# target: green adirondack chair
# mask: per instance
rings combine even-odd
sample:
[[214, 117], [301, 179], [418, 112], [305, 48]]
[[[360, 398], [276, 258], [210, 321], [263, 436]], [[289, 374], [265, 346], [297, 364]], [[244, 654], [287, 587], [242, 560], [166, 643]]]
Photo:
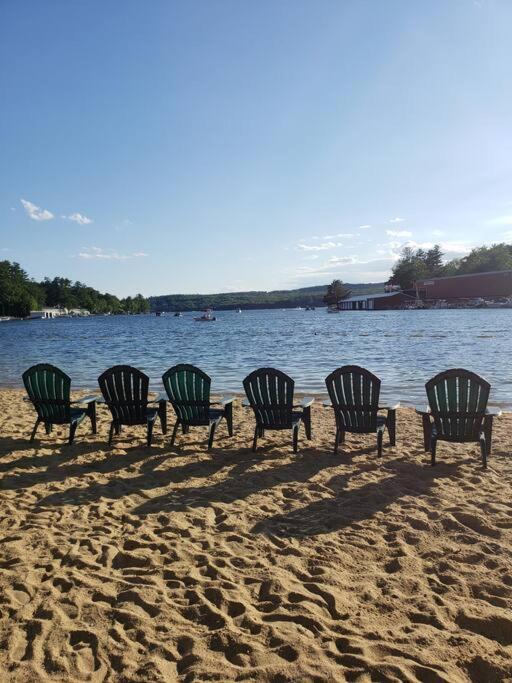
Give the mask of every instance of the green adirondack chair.
[[[49, 364], [36, 364], [23, 373], [23, 382], [28, 395], [27, 400], [33, 404], [37, 414], [37, 419], [30, 438], [31, 443], [34, 439], [38, 428], [41, 423], [45, 424], [46, 433], [50, 434], [54, 424], [64, 424], [69, 425], [69, 444], [73, 443], [76, 429], [86, 416], [91, 420], [92, 433], [96, 435], [96, 397], [90, 396], [74, 401], [70, 400], [71, 379], [61, 369]], [[79, 407], [80, 405], [88, 407]]]
[[[376, 375], [361, 367], [353, 365], [347, 365], [334, 370], [325, 380], [330, 401], [324, 402], [324, 406], [333, 408], [335, 416], [336, 426], [334, 453], [338, 452], [339, 444], [344, 442], [346, 432], [364, 434], [377, 433], [377, 442], [378, 456], [382, 456], [383, 438], [384, 431], [387, 427], [391, 446], [396, 445], [396, 413], [399, 403], [383, 406], [379, 405], [381, 381]], [[386, 410], [388, 415], [378, 415], [381, 410]]]
[[263, 437], [266, 430], [277, 430], [292, 429], [292, 436], [293, 450], [296, 454], [298, 448], [298, 435], [301, 423], [304, 424], [307, 439], [311, 439], [311, 406], [314, 402], [314, 398], [305, 398], [300, 406], [295, 406], [293, 402], [294, 394], [294, 380], [283, 372], [272, 368], [260, 368], [249, 374], [242, 382], [247, 396], [247, 401], [243, 404], [253, 409], [256, 421], [253, 443], [253, 453], [257, 448], [257, 441], [259, 437]]
[[112, 418], [109, 434], [108, 445], [111, 446], [114, 432], [119, 436], [122, 426], [147, 425], [147, 447], [151, 446], [154, 423], [159, 414], [163, 433], [166, 434], [166, 425], [164, 417], [158, 407], [150, 407], [149, 404], [155, 401], [148, 401], [149, 379], [142, 371], [127, 365], [117, 365], [105, 371], [98, 379], [99, 384], [103, 397], [99, 402], [106, 404], [110, 410]]
[[461, 443], [475, 442], [480, 444], [482, 462], [484, 469], [491, 452], [493, 419], [502, 413], [499, 409], [489, 410], [487, 406], [491, 385], [483, 378], [472, 372], [462, 369], [453, 369], [439, 373], [425, 384], [429, 408], [415, 410], [423, 418], [424, 446], [426, 452], [430, 451], [432, 467], [436, 464], [437, 441], [443, 441]]
[[[161, 394], [158, 401], [165, 403], [170, 402], [176, 415], [176, 420], [171, 438], [171, 446], [174, 446], [178, 429], [181, 425], [183, 433], [188, 433], [190, 426], [209, 426], [208, 451], [212, 448], [215, 431], [222, 419], [226, 420], [229, 436], [233, 436], [233, 405], [234, 397], [223, 398], [218, 404], [210, 401], [211, 378], [197, 367], [187, 364], [178, 364], [165, 372], [162, 379], [166, 394]], [[220, 404], [221, 408], [212, 408], [212, 406]]]

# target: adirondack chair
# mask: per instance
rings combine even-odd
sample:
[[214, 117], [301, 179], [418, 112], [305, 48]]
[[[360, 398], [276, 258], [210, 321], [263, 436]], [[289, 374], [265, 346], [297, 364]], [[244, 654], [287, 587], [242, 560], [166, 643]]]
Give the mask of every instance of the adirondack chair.
[[160, 415], [163, 434], [167, 433], [165, 421], [158, 407], [148, 407], [152, 401], [148, 401], [149, 379], [144, 373], [137, 369], [126, 365], [117, 365], [105, 371], [98, 379], [99, 384], [103, 397], [99, 402], [106, 404], [110, 410], [112, 418], [109, 434], [108, 445], [111, 446], [114, 432], [119, 435], [123, 425], [131, 426], [136, 425], [147, 425], [147, 447], [151, 446], [154, 425], [157, 415]]
[[[364, 434], [377, 433], [377, 442], [378, 456], [382, 456], [383, 438], [384, 431], [387, 427], [391, 447], [396, 445], [396, 410], [400, 404], [398, 403], [386, 406], [379, 406], [381, 381], [376, 375], [361, 367], [353, 365], [348, 365], [339, 368], [330, 373], [325, 381], [330, 400], [324, 402], [324, 407], [332, 407], [335, 415], [336, 429], [334, 451], [337, 455], [339, 444], [344, 442], [346, 432]], [[380, 410], [386, 410], [388, 415], [379, 415]]]
[[174, 446], [178, 429], [181, 425], [183, 433], [188, 433], [190, 426], [209, 426], [208, 451], [212, 448], [215, 431], [222, 419], [226, 420], [229, 436], [233, 436], [233, 405], [234, 397], [224, 398], [219, 402], [220, 408], [211, 408], [217, 404], [210, 401], [211, 378], [201, 370], [193, 365], [179, 364], [166, 371], [162, 377], [166, 393], [159, 396], [160, 405], [164, 404], [164, 411], [166, 401], [170, 402], [176, 414], [176, 420], [171, 438], [171, 446]]
[[294, 380], [281, 371], [271, 368], [260, 368], [251, 373], [242, 381], [248, 400], [243, 404], [253, 409], [256, 421], [252, 450], [256, 451], [258, 438], [264, 436], [265, 430], [277, 430], [292, 429], [293, 450], [296, 454], [298, 448], [298, 435], [301, 424], [303, 421], [307, 439], [311, 439], [311, 409], [314, 399], [305, 397], [300, 406], [294, 406], [293, 402], [294, 388]]
[[[37, 413], [37, 418], [30, 439], [31, 443], [34, 439], [39, 425], [44, 422], [47, 435], [51, 433], [54, 424], [69, 424], [69, 436], [68, 443], [72, 444], [78, 426], [86, 416], [91, 420], [92, 433], [96, 435], [96, 397], [90, 396], [74, 401], [70, 400], [71, 379], [61, 369], [49, 364], [37, 364], [25, 371], [22, 376], [27, 393], [27, 400], [33, 404]], [[78, 407], [80, 404], [88, 407]]]
[[482, 462], [484, 469], [491, 452], [493, 419], [502, 413], [499, 409], [489, 410], [487, 404], [491, 385], [483, 378], [472, 372], [462, 369], [451, 369], [437, 375], [425, 384], [429, 408], [415, 410], [423, 418], [424, 446], [426, 452], [430, 451], [432, 467], [436, 464], [437, 441], [443, 441], [461, 443], [474, 442], [480, 444]]

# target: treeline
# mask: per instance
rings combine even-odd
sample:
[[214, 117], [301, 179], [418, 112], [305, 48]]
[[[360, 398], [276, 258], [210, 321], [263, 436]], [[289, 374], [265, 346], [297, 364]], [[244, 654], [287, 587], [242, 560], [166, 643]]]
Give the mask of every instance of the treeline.
[[461, 275], [493, 271], [499, 271], [512, 269], [512, 244], [500, 243], [489, 246], [484, 246], [473, 249], [468, 255], [462, 258], [444, 262], [444, 255], [439, 245], [435, 245], [430, 249], [413, 249], [406, 246], [402, 251], [400, 257], [393, 268], [389, 284], [399, 285], [404, 290], [413, 288], [415, 282], [426, 278]]
[[39, 310], [44, 307], [54, 307], [70, 309], [84, 308], [93, 313], [141, 313], [149, 311], [149, 302], [141, 295], [120, 299], [114, 295], [100, 292], [80, 282], [73, 282], [66, 278], [46, 278], [41, 282], [37, 282], [30, 278], [18, 263], [12, 263], [8, 261], [0, 261], [0, 314], [6, 316], [27, 317], [31, 310]]
[[[150, 297], [149, 302], [153, 311], [196, 311], [208, 308], [213, 308], [217, 310], [233, 310], [238, 308], [249, 309], [276, 308], [287, 308], [311, 306], [325, 306], [324, 298], [326, 290], [326, 285], [291, 290], [255, 291], [213, 294], [209, 295], [200, 294], [166, 295]], [[345, 285], [355, 294], [372, 293], [382, 291], [383, 283], [359, 284]]]

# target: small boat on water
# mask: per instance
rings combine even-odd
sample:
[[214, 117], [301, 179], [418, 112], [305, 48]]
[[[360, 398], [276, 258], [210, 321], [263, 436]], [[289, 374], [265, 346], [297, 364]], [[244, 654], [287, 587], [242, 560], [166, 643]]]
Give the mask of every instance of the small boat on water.
[[178, 311], [174, 313], [174, 317], [181, 317], [182, 315], [182, 313]]
[[315, 309], [315, 307], [313, 306], [306, 306], [305, 310], [308, 311], [314, 311]]
[[327, 313], [332, 314], [336, 313], [340, 313], [340, 309], [336, 307], [328, 307], [327, 309]]
[[216, 317], [212, 314], [212, 309], [208, 308], [206, 309], [205, 309], [202, 316], [198, 317], [194, 317], [194, 321], [202, 322], [206, 322], [215, 321]]
[[239, 314], [243, 313], [241, 312], [243, 311], [239, 308], [235, 311]]

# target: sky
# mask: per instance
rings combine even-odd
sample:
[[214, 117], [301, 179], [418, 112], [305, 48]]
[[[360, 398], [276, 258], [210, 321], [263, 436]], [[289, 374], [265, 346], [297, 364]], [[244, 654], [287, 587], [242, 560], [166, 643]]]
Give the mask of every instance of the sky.
[[119, 295], [283, 289], [323, 284], [337, 277], [349, 283], [386, 281], [402, 247], [440, 244], [448, 258], [461, 257], [476, 245], [512, 240], [512, 2], [508, 0], [278, 0], [182, 0], [1, 1], [0, 8], [0, 258], [19, 262], [33, 278], [64, 276]]

